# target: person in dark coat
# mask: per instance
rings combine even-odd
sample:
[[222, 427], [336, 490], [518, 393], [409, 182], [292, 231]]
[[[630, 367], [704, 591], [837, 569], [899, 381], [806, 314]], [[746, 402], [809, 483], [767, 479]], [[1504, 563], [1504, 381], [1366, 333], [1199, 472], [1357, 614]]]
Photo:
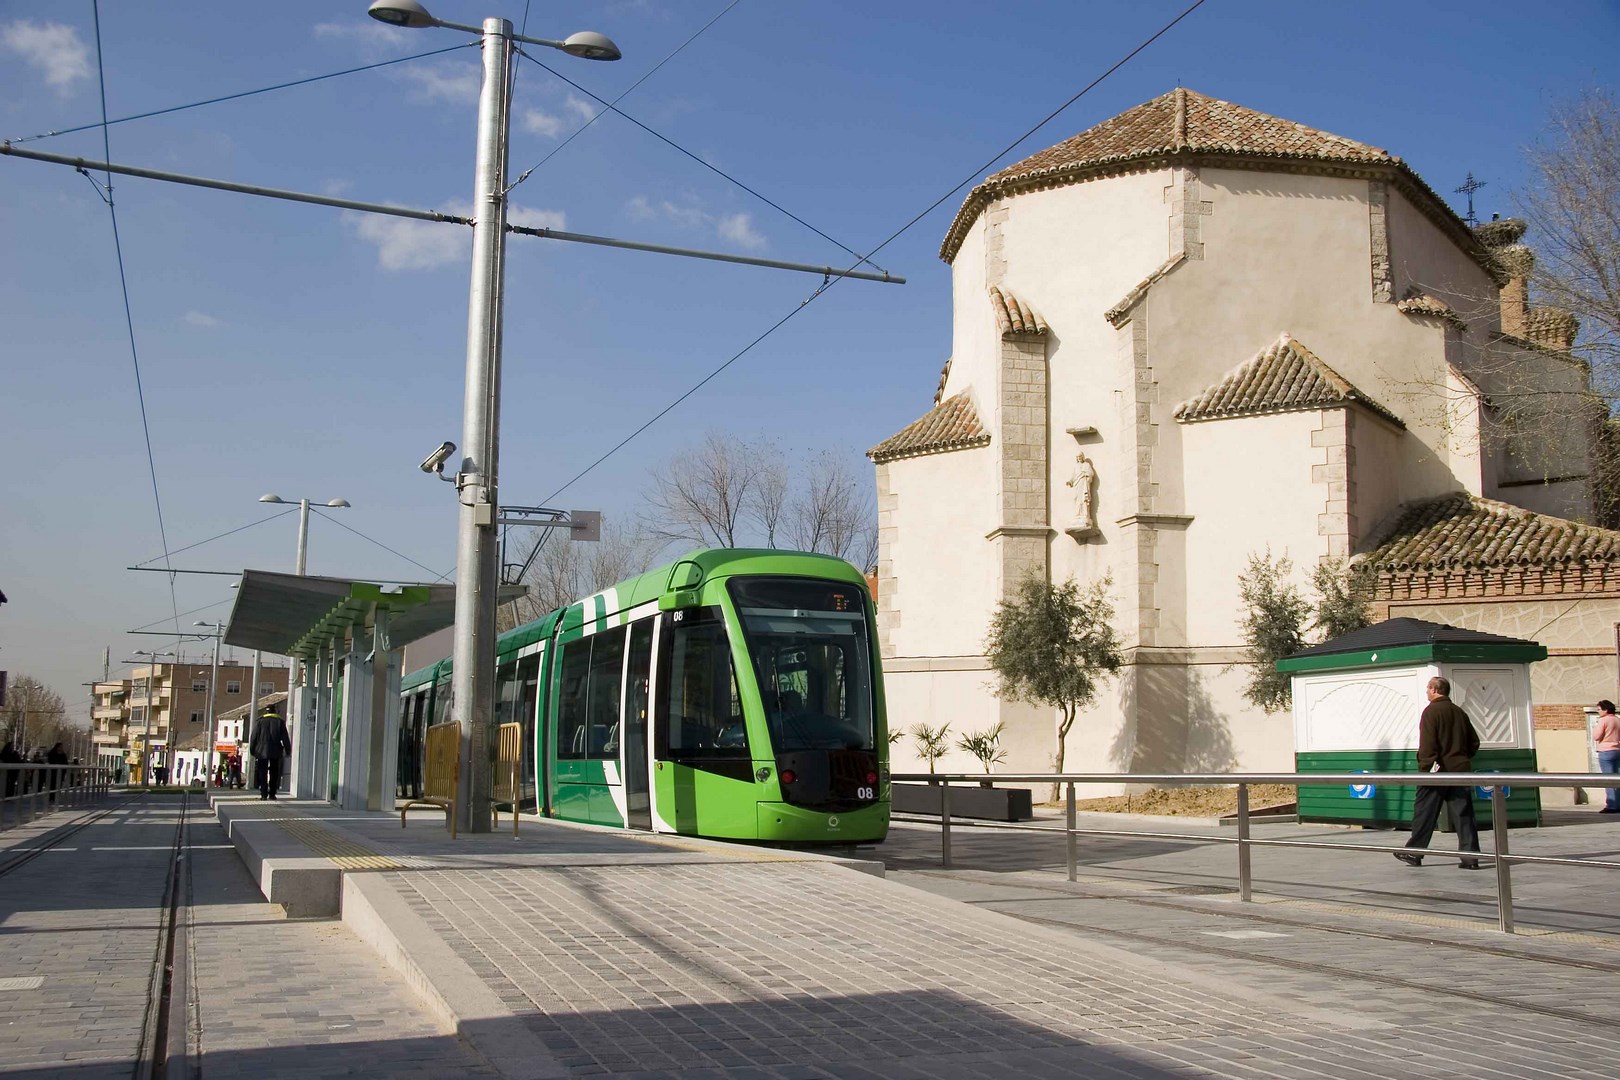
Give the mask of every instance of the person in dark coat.
[[279, 713], [273, 709], [267, 709], [254, 723], [250, 737], [249, 748], [255, 760], [254, 778], [262, 799], [276, 799], [281, 780], [285, 756], [291, 752], [291, 745], [285, 722]]
[[[1426, 692], [1430, 702], [1421, 715], [1417, 759], [1420, 772], [1464, 773], [1472, 771], [1472, 759], [1481, 744], [1466, 712], [1449, 699], [1450, 682], [1437, 676], [1429, 681]], [[1417, 788], [1410, 838], [1405, 847], [1419, 850], [1428, 848], [1443, 803], [1449, 808], [1452, 821], [1457, 831], [1459, 851], [1478, 853], [1480, 848], [1471, 787], [1466, 786], [1421, 786]], [[1412, 866], [1421, 866], [1423, 856], [1415, 852], [1397, 852], [1394, 857]], [[1458, 865], [1462, 870], [1480, 870], [1484, 866], [1478, 858], [1463, 858]]]
[[[62, 743], [58, 741], [51, 747], [46, 756], [46, 763], [53, 766], [65, 766], [69, 764], [69, 758]], [[50, 794], [49, 801], [54, 804], [57, 790], [65, 778], [65, 770], [53, 768], [50, 772], [49, 781]]]
[[[8, 739], [0, 749], [0, 765], [16, 765], [22, 763], [22, 757], [15, 747], [14, 742]], [[4, 792], [7, 799], [16, 794], [20, 770], [7, 770], [5, 774]]]

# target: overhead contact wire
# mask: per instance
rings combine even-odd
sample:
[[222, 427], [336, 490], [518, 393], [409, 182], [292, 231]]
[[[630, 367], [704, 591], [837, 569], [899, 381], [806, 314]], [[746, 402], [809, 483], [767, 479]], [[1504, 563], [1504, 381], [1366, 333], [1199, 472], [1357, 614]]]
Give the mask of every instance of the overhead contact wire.
[[[179, 634], [179, 616], [174, 574], [167, 541], [164, 517], [141, 375], [138, 351], [113, 190], [111, 172], [106, 177], [104, 200], [109, 210], [126, 327], [131, 353], [141, 422], [165, 565], [168, 580], [175, 633]], [[93, 0], [93, 15], [104, 148], [104, 157], [110, 161], [110, 138], [108, 130], [104, 65], [99, 18], [99, 0]]]
[[429, 567], [421, 563], [333, 517], [322, 512], [317, 508], [312, 506], [311, 510], [318, 516], [352, 533], [357, 536], [431, 574], [436, 574], [435, 580], [446, 575], [439, 575]]
[[[959, 191], [1033, 135], [1204, 4], [1207, 0], [1196, 0], [1190, 6], [1094, 79], [1061, 105], [998, 152], [982, 165], [899, 228], [848, 269], [853, 270], [892, 243]], [[542, 502], [549, 503], [616, 453], [792, 319], [844, 278], [827, 280], [806, 299], [617, 444], [545, 498]]]
[[[166, 555], [179, 554], [204, 545], [225, 537], [266, 523], [295, 512], [295, 507], [271, 515], [194, 543], [174, 550]], [[167, 556], [159, 556], [135, 564], [135, 568], [144, 568], [147, 563], [154, 562]]]
[[330, 73], [216, 97], [186, 104], [158, 109], [110, 120], [104, 118], [99, 122], [45, 132], [8, 140], [15, 145], [138, 120], [151, 118], [310, 84], [321, 81], [439, 55], [479, 44], [468, 42], [453, 46]]

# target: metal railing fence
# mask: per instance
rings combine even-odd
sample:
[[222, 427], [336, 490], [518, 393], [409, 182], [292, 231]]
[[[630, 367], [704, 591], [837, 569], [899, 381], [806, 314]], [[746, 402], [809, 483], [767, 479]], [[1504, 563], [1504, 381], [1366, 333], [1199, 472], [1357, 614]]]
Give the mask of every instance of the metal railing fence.
[[112, 787], [113, 770], [104, 767], [80, 765], [23, 764], [0, 764], [0, 830], [17, 826], [58, 808], [83, 808], [105, 797]]
[[[1511, 854], [1505, 789], [1513, 787], [1620, 787], [1620, 775], [1599, 773], [1348, 773], [1207, 773], [1189, 774], [1100, 773], [1024, 774], [919, 773], [891, 774], [891, 782], [932, 784], [941, 787], [941, 859], [943, 868], [951, 868], [951, 786], [1062, 785], [1065, 790], [1065, 826], [1068, 880], [1077, 881], [1077, 837], [1087, 835], [1234, 845], [1236, 849], [1239, 900], [1252, 901], [1252, 850], [1260, 846], [1382, 853], [1406, 853], [1414, 849], [1368, 844], [1254, 838], [1250, 833], [1249, 786], [1258, 784], [1303, 785], [1362, 785], [1476, 787], [1490, 790], [1491, 814], [1490, 830], [1496, 850], [1480, 853], [1481, 861], [1494, 860], [1499, 930], [1514, 934], [1512, 871], [1513, 864], [1544, 864], [1620, 871], [1620, 861]], [[1227, 786], [1237, 787], [1236, 835], [1230, 837], [1203, 833], [1077, 828], [1076, 785], [1128, 784], [1158, 787]], [[974, 820], [971, 827], [1052, 833], [1056, 831], [1048, 826]], [[1425, 857], [1475, 858], [1473, 853], [1430, 848], [1423, 851]]]

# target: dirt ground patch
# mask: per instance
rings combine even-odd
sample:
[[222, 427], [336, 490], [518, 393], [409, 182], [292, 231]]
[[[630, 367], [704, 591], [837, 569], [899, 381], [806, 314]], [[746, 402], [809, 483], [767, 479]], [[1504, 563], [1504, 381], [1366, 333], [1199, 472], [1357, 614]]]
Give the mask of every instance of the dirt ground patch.
[[[1210, 817], [1237, 813], [1237, 792], [1235, 787], [1220, 786], [1155, 789], [1128, 795], [1076, 800], [1078, 810], [1091, 811]], [[1296, 803], [1297, 798], [1296, 788], [1290, 785], [1258, 784], [1249, 786], [1250, 811]]]

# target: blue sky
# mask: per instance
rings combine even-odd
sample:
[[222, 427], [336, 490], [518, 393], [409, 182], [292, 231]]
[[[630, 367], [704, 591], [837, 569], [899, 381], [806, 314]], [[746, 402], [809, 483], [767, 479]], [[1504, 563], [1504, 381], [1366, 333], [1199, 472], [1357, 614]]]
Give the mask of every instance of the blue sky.
[[[272, 516], [259, 494], [349, 499], [333, 517], [439, 573], [455, 561], [452, 492], [415, 469], [427, 450], [460, 436], [467, 304], [467, 232], [117, 177], [115, 191], [164, 524], [171, 550]], [[743, 0], [620, 104], [627, 112], [852, 248], [869, 249], [941, 196], [1179, 12], [1186, 3], [779, 2]], [[130, 628], [227, 615], [226, 578], [137, 574], [123, 568], [163, 555], [106, 208], [89, 181], [66, 168], [0, 157], [0, 425], [11, 460], [0, 478], [0, 667], [45, 678], [81, 717], [105, 646], [117, 661], [159, 639], [124, 635]], [[998, 168], [1180, 84], [1392, 151], [1445, 194], [1474, 172], [1480, 213], [1507, 212], [1549, 102], [1610, 80], [1620, 27], [1613, 2], [1580, 0], [1535, 8], [1492, 2], [1317, 4], [1212, 0], [999, 163]], [[505, 502], [537, 502], [813, 293], [819, 278], [517, 238], [509, 246], [501, 490]], [[553, 502], [637, 514], [650, 469], [713, 429], [776, 440], [789, 455], [832, 450], [870, 477], [862, 452], [926, 410], [950, 342], [949, 271], [936, 249], [965, 188], [876, 257], [909, 285], [838, 284], [693, 398]], [[478, 54], [472, 47], [448, 55], [110, 128], [113, 161], [417, 207], [456, 209], [470, 202]], [[457, 44], [454, 31], [393, 31], [365, 17], [365, 0], [236, 5], [168, 0], [120, 0], [100, 10], [108, 111], [115, 118]], [[831, 244], [621, 119], [605, 116], [513, 192], [514, 217], [577, 231], [823, 264], [846, 258]], [[0, 3], [0, 137], [15, 139], [100, 118], [90, 0]], [[613, 36], [626, 59], [597, 65], [537, 49], [539, 60], [611, 100], [722, 10], [729, 0], [553, 0], [530, 11], [529, 34], [560, 37], [587, 27]], [[591, 113], [585, 96], [527, 61], [517, 77], [513, 174], [540, 160]], [[175, 567], [292, 569], [296, 518], [287, 515], [173, 557]], [[310, 572], [396, 579], [433, 575], [319, 517], [311, 527]], [[523, 2], [432, 0], [433, 13], [456, 22], [525, 17]], [[27, 145], [100, 159], [101, 132], [96, 129]]]

